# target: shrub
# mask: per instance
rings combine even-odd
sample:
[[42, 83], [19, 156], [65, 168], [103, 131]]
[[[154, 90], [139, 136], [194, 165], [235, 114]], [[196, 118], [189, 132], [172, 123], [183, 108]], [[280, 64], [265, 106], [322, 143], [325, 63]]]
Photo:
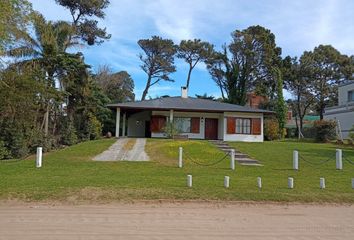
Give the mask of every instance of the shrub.
[[88, 116], [88, 129], [89, 139], [92, 140], [99, 139], [101, 137], [102, 131], [102, 125], [100, 121], [92, 114], [90, 113]]
[[276, 119], [267, 119], [266, 121], [265, 119], [264, 134], [266, 139], [271, 141], [274, 140], [279, 139], [279, 125]]
[[20, 158], [26, 156], [29, 152], [29, 147], [28, 149], [29, 143], [29, 139], [28, 135], [24, 134], [27, 132], [30, 132], [29, 129], [24, 128], [21, 124], [14, 122], [9, 121], [5, 121], [1, 124], [0, 129], [0, 135], [4, 144], [8, 151], [8, 155], [7, 158]]
[[331, 120], [319, 120], [314, 122], [314, 126], [316, 134], [316, 141], [323, 142], [327, 142], [331, 140], [335, 139], [336, 135], [336, 131], [335, 130], [336, 126], [336, 122]]
[[7, 158], [9, 154], [9, 152], [5, 146], [4, 142], [0, 140], [0, 160]]
[[61, 137], [60, 142], [63, 146], [64, 145], [70, 146], [75, 144], [78, 143], [78, 139], [77, 135], [76, 130], [71, 120], [63, 120], [62, 123], [60, 131], [60, 135]]
[[168, 138], [173, 138], [173, 136], [178, 135], [180, 132], [175, 126], [173, 123], [169, 122], [167, 122], [165, 127], [162, 129], [166, 134]]

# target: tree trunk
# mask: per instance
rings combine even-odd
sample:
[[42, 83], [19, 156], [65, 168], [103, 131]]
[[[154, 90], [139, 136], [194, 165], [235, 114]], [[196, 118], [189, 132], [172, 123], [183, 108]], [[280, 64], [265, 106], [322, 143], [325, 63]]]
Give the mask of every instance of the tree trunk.
[[44, 134], [46, 138], [48, 136], [49, 122], [49, 105], [47, 105], [46, 110], [44, 117]]
[[319, 110], [320, 120], [323, 120], [324, 118], [324, 111], [325, 105], [324, 100], [320, 100]]
[[303, 118], [305, 117], [300, 114], [299, 119], [300, 117], [300, 129], [302, 133], [303, 127]]
[[298, 137], [299, 140], [300, 138], [300, 131], [301, 131], [299, 126], [298, 119], [297, 115], [295, 115], [295, 120]]
[[222, 99], [225, 100], [225, 97], [223, 89], [221, 85], [219, 85], [219, 86], [221, 93]]
[[193, 69], [191, 66], [190, 66], [187, 78], [187, 83], [186, 84], [187, 90], [189, 87], [190, 81], [191, 73]]
[[300, 121], [299, 126], [300, 124], [299, 129], [302, 133], [303, 127], [303, 113], [301, 111], [301, 105], [300, 98], [298, 95], [297, 104], [297, 113]]
[[142, 95], [141, 101], [144, 101], [145, 100], [148, 93], [149, 88], [151, 83], [151, 75], [149, 75], [148, 78], [147, 83]]

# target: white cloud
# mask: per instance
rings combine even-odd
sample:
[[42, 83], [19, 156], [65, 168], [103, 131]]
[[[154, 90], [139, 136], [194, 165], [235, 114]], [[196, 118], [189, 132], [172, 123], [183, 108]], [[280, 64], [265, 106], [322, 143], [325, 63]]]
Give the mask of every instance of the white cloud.
[[191, 11], [188, 11], [188, 6], [185, 6], [183, 2], [177, 1], [170, 1], [158, 0], [146, 4], [146, 13], [149, 18], [154, 22], [155, 26], [161, 35], [172, 39], [177, 42], [183, 39], [190, 39], [193, 35], [193, 14], [191, 14]]
[[[116, 71], [127, 70], [132, 76], [138, 89], [143, 89], [145, 85], [146, 75], [140, 68], [140, 61], [137, 55], [141, 51], [136, 42], [142, 38], [148, 38], [155, 35], [173, 39], [177, 43], [183, 39], [201, 38], [214, 44], [219, 49], [221, 45], [230, 41], [230, 33], [235, 30], [258, 24], [270, 29], [276, 36], [276, 42], [283, 50], [284, 55], [300, 56], [305, 50], [311, 50], [320, 44], [331, 44], [342, 52], [350, 55], [354, 55], [354, 29], [353, 18], [354, 0], [299, 0], [295, 1], [277, 0], [225, 0], [221, 1], [209, 0], [118, 0], [112, 0], [106, 11], [106, 18], [99, 21], [100, 25], [106, 27], [108, 32], [112, 34], [112, 39], [99, 46], [82, 49], [89, 64], [93, 65], [94, 69], [103, 64], [110, 64]], [[218, 92], [217, 88], [202, 64], [198, 64], [192, 75], [191, 93]], [[35, 8], [44, 14], [49, 20], [64, 19], [70, 20], [69, 10], [55, 4], [55, 0], [30, 0]], [[162, 83], [160, 87], [167, 85], [176, 87], [156, 90], [152, 89], [151, 96], [168, 94], [173, 95], [179, 95], [179, 87], [184, 84], [187, 73], [187, 67], [183, 62], [177, 61], [178, 73], [172, 74], [177, 83]], [[141, 94], [142, 90], [136, 90], [137, 96]]]

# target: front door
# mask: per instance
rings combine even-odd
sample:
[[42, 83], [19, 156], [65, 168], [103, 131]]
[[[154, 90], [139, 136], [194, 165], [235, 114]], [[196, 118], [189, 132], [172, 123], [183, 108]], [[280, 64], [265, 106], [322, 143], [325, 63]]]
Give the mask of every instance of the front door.
[[145, 121], [145, 138], [151, 138], [150, 122], [151, 121]]
[[218, 138], [218, 119], [205, 118], [205, 139], [210, 140], [217, 140]]

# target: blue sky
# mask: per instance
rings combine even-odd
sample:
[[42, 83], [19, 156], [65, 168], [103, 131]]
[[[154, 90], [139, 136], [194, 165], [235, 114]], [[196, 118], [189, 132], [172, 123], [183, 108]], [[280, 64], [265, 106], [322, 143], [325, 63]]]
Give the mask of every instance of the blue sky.
[[[172, 39], [176, 43], [183, 39], [190, 39], [199, 38], [210, 42], [218, 48], [223, 44], [230, 42], [230, 33], [237, 29], [244, 29], [252, 25], [261, 25], [269, 29], [275, 34], [277, 45], [281, 47], [284, 55], [299, 56], [306, 50], [311, 50], [320, 44], [330, 44], [345, 54], [354, 55], [354, 0], [298, 0], [294, 1], [280, 0], [243, 0], [177, 0], [111, 0], [111, 4], [106, 10], [106, 18], [100, 21], [100, 25], [106, 27], [108, 32], [112, 34], [112, 39], [98, 46], [86, 47], [76, 50], [83, 52], [87, 63], [96, 71], [100, 65], [108, 64], [115, 71], [127, 70], [134, 80], [136, 99], [140, 99], [146, 83], [146, 74], [141, 70], [138, 55], [141, 51], [137, 43], [138, 39], [149, 38], [154, 35]], [[182, 60], [176, 60], [177, 72], [172, 75], [174, 83], [164, 82], [151, 88], [148, 95], [154, 97], [164, 95], [180, 95], [180, 87], [185, 85], [188, 67]], [[193, 72], [189, 92], [190, 96], [207, 93], [216, 96], [220, 96], [218, 89], [203, 65], [198, 65]], [[56, 5], [54, 0], [31, 0], [34, 9], [39, 11], [49, 20], [70, 19], [69, 11], [60, 6]]]

